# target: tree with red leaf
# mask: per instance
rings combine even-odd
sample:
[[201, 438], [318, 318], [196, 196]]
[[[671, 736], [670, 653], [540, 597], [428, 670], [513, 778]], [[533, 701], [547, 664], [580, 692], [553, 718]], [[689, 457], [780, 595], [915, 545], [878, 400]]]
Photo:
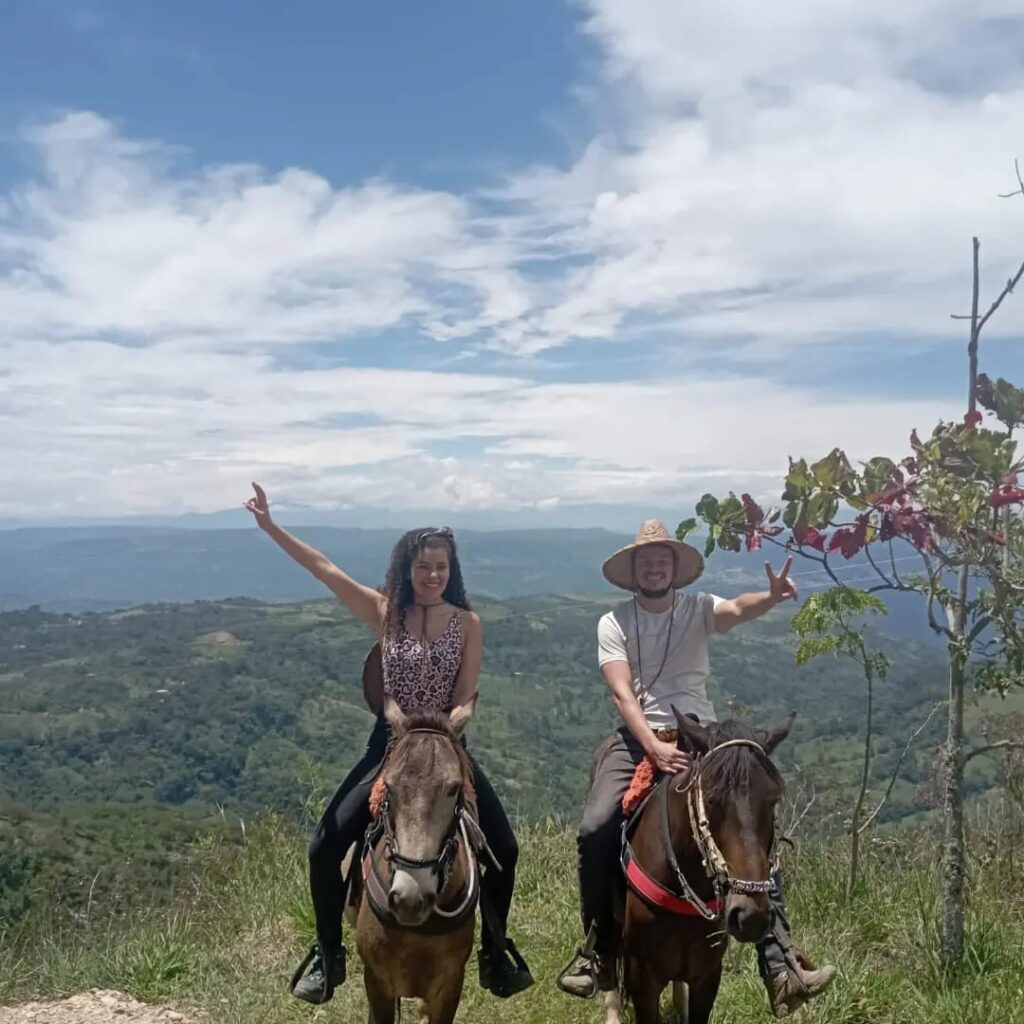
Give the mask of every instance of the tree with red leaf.
[[[950, 665], [947, 734], [943, 755], [944, 899], [941, 934], [941, 961], [950, 968], [961, 960], [964, 941], [964, 884], [963, 765], [973, 756], [996, 748], [987, 743], [965, 753], [963, 715], [966, 683], [1003, 693], [1024, 683], [1024, 493], [1017, 476], [1024, 469], [1013, 433], [1024, 422], [1024, 390], [1003, 379], [993, 382], [978, 371], [978, 345], [983, 328], [1024, 274], [1024, 262], [983, 315], [980, 311], [979, 242], [973, 239], [973, 294], [968, 345], [968, 407], [962, 422], [940, 422], [924, 441], [914, 429], [910, 435], [911, 453], [898, 462], [880, 455], [855, 468], [838, 447], [816, 462], [792, 459], [784, 482], [781, 519], [790, 536], [779, 540], [778, 511], [765, 512], [749, 494], [720, 500], [706, 494], [697, 507], [697, 517], [680, 524], [681, 537], [703, 522], [709, 531], [705, 551], [757, 549], [765, 542], [775, 543], [817, 564], [831, 581], [833, 591], [847, 590], [831, 560], [861, 558], [876, 580], [863, 593], [912, 592], [921, 595], [929, 627], [946, 641]], [[898, 549], [912, 553], [921, 567], [914, 575], [899, 570]], [[849, 624], [837, 623], [837, 635], [854, 642]], [[994, 422], [987, 427], [980, 405]]]

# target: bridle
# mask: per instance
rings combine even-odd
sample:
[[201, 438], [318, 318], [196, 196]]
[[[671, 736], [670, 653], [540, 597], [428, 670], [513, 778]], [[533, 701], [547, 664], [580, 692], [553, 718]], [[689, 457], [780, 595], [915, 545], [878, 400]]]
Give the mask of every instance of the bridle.
[[[684, 785], [676, 786], [674, 792], [686, 794], [691, 831], [702, 860], [702, 864], [714, 890], [713, 906], [706, 903], [696, 894], [679, 865], [671, 841], [668, 812], [668, 790], [672, 783], [671, 779], [660, 787], [662, 839], [668, 862], [686, 898], [706, 920], [716, 920], [724, 910], [724, 897], [731, 893], [746, 895], [770, 894], [775, 886], [770, 878], [765, 880], [746, 880], [732, 875], [725, 858], [713, 837], [705, 806], [702, 773], [708, 761], [718, 752], [733, 747], [746, 747], [753, 750], [762, 764], [771, 764], [768, 754], [758, 742], [746, 739], [734, 739], [718, 744], [702, 755], [697, 755], [689, 772], [689, 781]], [[774, 870], [777, 856], [774, 842], [768, 853], [770, 871]]]
[[[454, 910], [446, 910], [435, 904], [432, 911], [440, 917], [451, 918], [459, 917], [466, 912], [469, 902], [476, 899], [476, 884], [477, 862], [467, 832], [466, 820], [468, 814], [465, 796], [465, 788], [461, 787], [453, 814], [438, 855], [431, 858], [414, 858], [405, 856], [399, 851], [390, 812], [390, 792], [386, 787], [376, 820], [368, 828], [365, 839], [365, 847], [369, 854], [369, 866], [379, 884], [385, 892], [390, 888], [390, 882], [382, 877], [373, 850], [382, 838], [390, 863], [395, 867], [407, 870], [429, 869], [438, 877], [438, 893], [445, 888], [461, 844], [466, 849], [469, 866], [469, 876], [463, 901]], [[415, 728], [407, 731], [404, 735], [420, 733], [441, 736], [454, 746], [455, 742], [447, 731], [430, 728]]]

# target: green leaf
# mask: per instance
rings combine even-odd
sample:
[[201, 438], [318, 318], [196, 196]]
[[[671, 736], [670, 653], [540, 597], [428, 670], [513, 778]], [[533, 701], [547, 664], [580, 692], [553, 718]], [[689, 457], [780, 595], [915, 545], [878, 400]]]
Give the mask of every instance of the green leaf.
[[679, 523], [676, 529], [676, 538], [680, 541], [684, 541], [689, 534], [697, 527], [697, 521], [693, 518], [689, 518]]
[[807, 500], [795, 500], [786, 505], [783, 515], [783, 523], [788, 527], [792, 529], [799, 523], [806, 524], [806, 520]]
[[824, 458], [811, 466], [811, 472], [816, 483], [823, 489], [834, 490], [842, 494], [854, 493], [858, 476], [850, 464], [845, 453], [840, 448], [835, 448]]
[[986, 375], [982, 374], [978, 378], [976, 393], [977, 400], [984, 408], [994, 413], [997, 419], [1010, 429], [1024, 424], [1024, 391], [1003, 378], [998, 378], [994, 385]]
[[718, 522], [718, 514], [719, 502], [711, 493], [705, 493], [696, 506], [696, 511], [699, 517], [709, 524]]
[[885, 490], [893, 479], [896, 469], [896, 465], [891, 459], [884, 457], [874, 457], [864, 464], [863, 477], [863, 489], [865, 494], [873, 494]]
[[844, 637], [836, 635], [829, 634], [822, 636], [816, 636], [803, 639], [798, 645], [795, 656], [797, 666], [802, 666], [815, 657], [828, 653], [836, 655], [842, 652], [844, 645]]
[[807, 504], [805, 516], [803, 524], [815, 526], [817, 528], [822, 529], [829, 526], [837, 512], [839, 507], [839, 500], [834, 494], [824, 491], [820, 491], [811, 498]]
[[814, 488], [815, 480], [808, 468], [806, 460], [802, 459], [795, 461], [790, 457], [790, 467], [785, 482], [785, 487], [782, 500], [790, 502], [799, 500], [808, 497]]

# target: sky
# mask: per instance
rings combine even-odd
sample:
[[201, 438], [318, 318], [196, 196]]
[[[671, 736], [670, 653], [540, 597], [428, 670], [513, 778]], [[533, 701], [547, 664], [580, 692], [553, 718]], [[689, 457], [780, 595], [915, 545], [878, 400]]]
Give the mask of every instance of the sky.
[[[837, 0], [767, 5], [746, 0], [453, 0], [432, 4], [249, 3], [15, 0], [0, 13], [0, 500], [0, 525], [237, 510], [257, 479], [280, 510], [374, 518], [431, 510], [606, 526], [617, 508], [679, 509], [681, 519], [703, 492], [748, 491], [770, 503], [791, 455], [817, 458], [839, 445], [854, 459], [905, 454], [908, 434], [965, 412], [965, 326], [949, 316], [969, 311], [971, 236], [982, 238], [983, 306], [1024, 260], [1024, 196], [1000, 198], [1018, 187], [1013, 160], [1024, 157], [1024, 14], [1018, 0]], [[1024, 295], [1001, 308], [982, 341], [982, 369], [1021, 380]]]

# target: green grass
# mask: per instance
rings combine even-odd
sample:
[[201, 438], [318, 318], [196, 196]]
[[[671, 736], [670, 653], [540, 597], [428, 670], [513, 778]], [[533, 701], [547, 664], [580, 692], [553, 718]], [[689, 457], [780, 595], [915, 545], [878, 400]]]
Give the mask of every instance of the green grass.
[[[30, 917], [0, 939], [0, 1003], [66, 995], [92, 987], [117, 988], [141, 1000], [203, 1010], [221, 1024], [324, 1022], [363, 1024], [366, 1012], [357, 957], [353, 956], [349, 982], [325, 1008], [310, 1008], [287, 995], [286, 981], [311, 935], [312, 916], [306, 892], [303, 835], [272, 816], [249, 828], [240, 844], [222, 836], [199, 841], [192, 871], [170, 906], [106, 920], [85, 919], [69, 930], [56, 908]], [[868, 845], [862, 889], [849, 904], [843, 897], [845, 849], [836, 845], [806, 846], [790, 854], [786, 867], [791, 911], [798, 942], [817, 959], [839, 964], [842, 975], [830, 992], [802, 1013], [800, 1020], [822, 1024], [957, 1024], [970, 1019], [996, 1024], [1024, 1024], [1024, 870], [1018, 833], [988, 831], [974, 837], [966, 957], [956, 977], [944, 977], [935, 956], [939, 899], [934, 833], [902, 833]], [[530, 991], [500, 1005], [469, 977], [459, 1019], [474, 1024], [499, 1020], [504, 1024], [602, 1021], [599, 1004], [569, 999], [556, 990], [553, 979], [579, 941], [572, 834], [560, 825], [523, 827], [521, 866], [512, 932], [529, 959], [539, 983]], [[751, 949], [733, 945], [727, 955], [727, 969], [714, 1018], [716, 1024], [769, 1020]]]

